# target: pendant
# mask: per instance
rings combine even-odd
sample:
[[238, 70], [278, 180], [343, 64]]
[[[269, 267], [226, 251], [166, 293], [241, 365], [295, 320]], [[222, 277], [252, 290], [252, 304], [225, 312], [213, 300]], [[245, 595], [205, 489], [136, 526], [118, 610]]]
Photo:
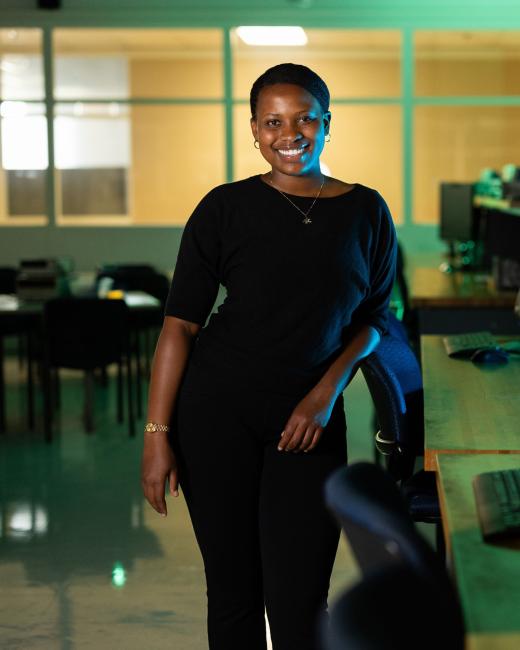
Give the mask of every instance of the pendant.
[[307, 224], [313, 223], [312, 222], [312, 221], [309, 217], [305, 217], [305, 218], [302, 222], [302, 223]]

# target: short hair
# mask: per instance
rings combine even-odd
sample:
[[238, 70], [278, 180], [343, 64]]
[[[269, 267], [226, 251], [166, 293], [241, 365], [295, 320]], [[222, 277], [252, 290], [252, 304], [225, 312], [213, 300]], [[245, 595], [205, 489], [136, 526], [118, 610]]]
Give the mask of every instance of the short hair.
[[252, 118], [256, 120], [256, 109], [259, 95], [261, 90], [266, 87], [277, 84], [293, 84], [302, 87], [317, 99], [324, 113], [329, 111], [330, 94], [327, 86], [321, 77], [312, 70], [304, 65], [289, 63], [282, 63], [268, 69], [255, 81], [251, 89], [250, 96], [250, 105]]

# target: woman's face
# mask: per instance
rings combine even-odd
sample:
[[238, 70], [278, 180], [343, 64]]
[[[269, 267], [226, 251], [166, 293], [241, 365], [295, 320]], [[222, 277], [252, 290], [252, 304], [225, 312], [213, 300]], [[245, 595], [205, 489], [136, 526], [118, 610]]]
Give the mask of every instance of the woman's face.
[[251, 119], [251, 126], [254, 138], [258, 140], [261, 153], [275, 172], [292, 176], [300, 176], [312, 173], [319, 173], [319, 158], [324, 145], [324, 139], [329, 130], [330, 112], [324, 113], [317, 99], [302, 87], [292, 84], [276, 84], [262, 88], [259, 95], [256, 110], [256, 119]]

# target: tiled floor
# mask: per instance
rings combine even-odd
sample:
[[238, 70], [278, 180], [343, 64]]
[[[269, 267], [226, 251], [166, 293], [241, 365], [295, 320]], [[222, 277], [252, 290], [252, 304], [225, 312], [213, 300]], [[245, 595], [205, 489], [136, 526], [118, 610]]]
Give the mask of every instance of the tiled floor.
[[[113, 388], [96, 387], [96, 432], [86, 436], [81, 427], [82, 382], [75, 374], [62, 382], [62, 407], [60, 431], [50, 445], [44, 443], [40, 432], [29, 434], [25, 429], [25, 398], [17, 383], [18, 367], [11, 361], [8, 376], [8, 433], [0, 437], [0, 647], [10, 650], [94, 649], [99, 650], [202, 650], [207, 647], [205, 636], [205, 591], [202, 565], [183, 500], [169, 501], [170, 512], [166, 520], [155, 514], [142, 498], [139, 483], [140, 437], [128, 439], [126, 426], [115, 423]], [[362, 376], [356, 378], [346, 392], [346, 407], [349, 426], [349, 459], [370, 458], [370, 402]], [[356, 578], [357, 570], [342, 539], [332, 579], [331, 597]]]

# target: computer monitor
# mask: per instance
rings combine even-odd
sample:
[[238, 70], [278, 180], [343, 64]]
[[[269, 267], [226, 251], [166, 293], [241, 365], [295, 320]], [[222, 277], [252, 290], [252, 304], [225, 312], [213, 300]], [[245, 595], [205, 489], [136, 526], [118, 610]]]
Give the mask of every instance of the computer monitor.
[[490, 209], [485, 211], [485, 229], [484, 244], [486, 252], [492, 259], [493, 275], [496, 287], [500, 289], [520, 289], [520, 214], [499, 210]]
[[474, 183], [444, 182], [440, 183], [440, 236], [442, 240], [449, 242], [460, 242], [475, 241], [478, 235], [478, 215], [473, 207], [474, 187]]
[[485, 229], [485, 244], [486, 250], [489, 255], [495, 256], [520, 262], [520, 214], [510, 213], [504, 210], [498, 210], [490, 209], [486, 210]]

